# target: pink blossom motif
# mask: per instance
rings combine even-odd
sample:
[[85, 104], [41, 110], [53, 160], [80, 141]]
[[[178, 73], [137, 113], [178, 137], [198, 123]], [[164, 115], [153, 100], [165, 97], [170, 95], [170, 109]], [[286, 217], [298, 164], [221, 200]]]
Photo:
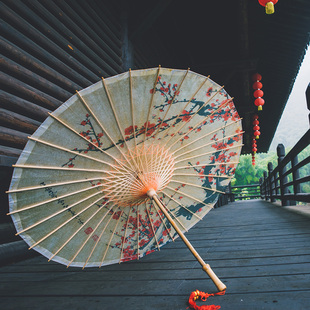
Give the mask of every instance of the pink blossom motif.
[[[134, 133], [134, 130], [132, 125], [128, 127], [125, 129], [125, 135], [130, 135]], [[135, 131], [137, 128], [137, 126], [135, 126]]]
[[146, 243], [147, 245], [147, 241], [144, 239], [142, 239], [139, 243], [139, 247], [143, 247]]
[[185, 110], [183, 110], [181, 115], [182, 119], [182, 121], [186, 122], [190, 120], [191, 116], [190, 117], [190, 112], [189, 112]]
[[87, 228], [83, 231], [88, 235], [93, 232], [93, 229], [90, 227]]
[[93, 235], [92, 238], [95, 242], [98, 241], [99, 237], [97, 235]]
[[207, 91], [206, 96], [210, 97], [212, 92], [212, 87], [210, 87]]
[[169, 232], [166, 228], [162, 233], [164, 235], [162, 236], [167, 236]]

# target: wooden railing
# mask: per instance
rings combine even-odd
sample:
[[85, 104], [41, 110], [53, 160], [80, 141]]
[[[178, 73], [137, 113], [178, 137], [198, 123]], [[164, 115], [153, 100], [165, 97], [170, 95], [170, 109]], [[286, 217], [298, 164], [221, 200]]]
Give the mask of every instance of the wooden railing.
[[[283, 207], [284, 206], [295, 204], [296, 201], [305, 202], [310, 202], [310, 193], [303, 193], [301, 190], [301, 185], [310, 182], [310, 174], [300, 178], [299, 171], [300, 169], [310, 163], [310, 155], [300, 161], [298, 160], [298, 156], [310, 143], [310, 128], [306, 133], [290, 151], [286, 156], [283, 144], [279, 144], [277, 148], [278, 161], [278, 165], [274, 170], [272, 163], [268, 162], [268, 173], [264, 171], [264, 177], [260, 179], [261, 197], [274, 203], [278, 199], [280, 199]], [[291, 179], [289, 182], [289, 175]]]
[[251, 199], [256, 199], [261, 197], [260, 188], [260, 184], [251, 184], [253, 185], [249, 185], [233, 186], [231, 188], [231, 192], [234, 196], [234, 199], [238, 200]]

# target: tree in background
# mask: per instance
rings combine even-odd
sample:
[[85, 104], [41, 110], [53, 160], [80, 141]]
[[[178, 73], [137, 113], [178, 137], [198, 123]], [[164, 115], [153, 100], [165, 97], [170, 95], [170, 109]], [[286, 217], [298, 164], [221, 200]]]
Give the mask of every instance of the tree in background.
[[252, 167], [252, 158], [250, 154], [246, 155], [241, 155], [240, 160], [233, 179], [232, 180], [232, 186], [258, 184], [261, 177], [263, 177], [263, 172], [267, 170], [267, 166], [268, 162], [272, 162], [274, 167], [277, 165], [277, 156], [275, 152], [271, 152], [267, 153], [256, 153], [256, 165]]
[[[266, 153], [256, 153], [256, 165], [252, 167], [252, 160], [250, 154], [246, 155], [241, 155], [240, 160], [233, 179], [232, 180], [232, 186], [249, 185], [254, 184], [258, 184], [261, 177], [263, 177], [263, 172], [268, 171], [267, 166], [269, 161], [272, 163], [274, 168], [278, 165], [276, 152], [270, 152]], [[310, 175], [310, 163], [299, 169], [299, 173], [301, 178]], [[301, 152], [298, 157], [299, 162], [306, 158], [310, 156], [310, 146], [309, 146]], [[302, 192], [306, 193], [310, 193], [310, 182], [305, 182], [301, 187]], [[288, 181], [292, 181], [292, 176], [291, 173], [288, 177]], [[285, 151], [288, 153], [289, 149]], [[289, 189], [292, 191], [292, 188]]]

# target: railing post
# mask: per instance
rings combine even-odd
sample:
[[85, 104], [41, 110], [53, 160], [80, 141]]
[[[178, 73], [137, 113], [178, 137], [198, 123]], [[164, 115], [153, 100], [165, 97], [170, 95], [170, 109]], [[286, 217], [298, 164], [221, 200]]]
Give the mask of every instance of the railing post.
[[278, 162], [279, 172], [280, 188], [281, 200], [282, 206], [287, 206], [289, 205], [289, 201], [285, 198], [285, 194], [289, 193], [287, 187], [283, 184], [287, 183], [287, 176], [283, 177], [283, 173], [284, 174], [286, 170], [284, 166], [283, 168], [281, 163], [283, 159], [285, 156], [285, 149], [283, 144], [278, 144], [277, 149]]
[[264, 180], [264, 186], [265, 200], [268, 200], [268, 196], [267, 181], [267, 172], [265, 171], [263, 172]]
[[260, 196], [262, 200], [263, 198], [264, 193], [263, 184], [263, 179], [262, 176], [259, 180], [260, 188]]
[[274, 202], [276, 201], [274, 197], [273, 198], [274, 194], [274, 191], [273, 186], [274, 182], [274, 178], [272, 174], [273, 170], [273, 166], [271, 162], [269, 162], [267, 168], [268, 166], [268, 174], [269, 184], [270, 198], [270, 202]]
[[301, 193], [301, 188], [300, 184], [297, 184], [296, 181], [300, 177], [299, 172], [299, 170], [294, 170], [295, 167], [298, 163], [298, 157], [296, 156], [292, 158], [291, 163], [292, 168], [293, 172], [292, 171], [293, 178], [294, 185], [293, 183], [294, 190], [294, 195]]

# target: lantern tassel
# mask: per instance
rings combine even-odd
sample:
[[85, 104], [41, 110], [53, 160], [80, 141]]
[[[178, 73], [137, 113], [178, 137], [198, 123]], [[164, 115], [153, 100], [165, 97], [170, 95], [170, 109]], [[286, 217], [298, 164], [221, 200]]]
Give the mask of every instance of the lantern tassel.
[[270, 1], [270, 2], [267, 3], [265, 7], [266, 14], [273, 14], [274, 12], [274, 3]]
[[261, 111], [262, 110], [262, 106], [260, 104], [258, 107], [258, 111]]

